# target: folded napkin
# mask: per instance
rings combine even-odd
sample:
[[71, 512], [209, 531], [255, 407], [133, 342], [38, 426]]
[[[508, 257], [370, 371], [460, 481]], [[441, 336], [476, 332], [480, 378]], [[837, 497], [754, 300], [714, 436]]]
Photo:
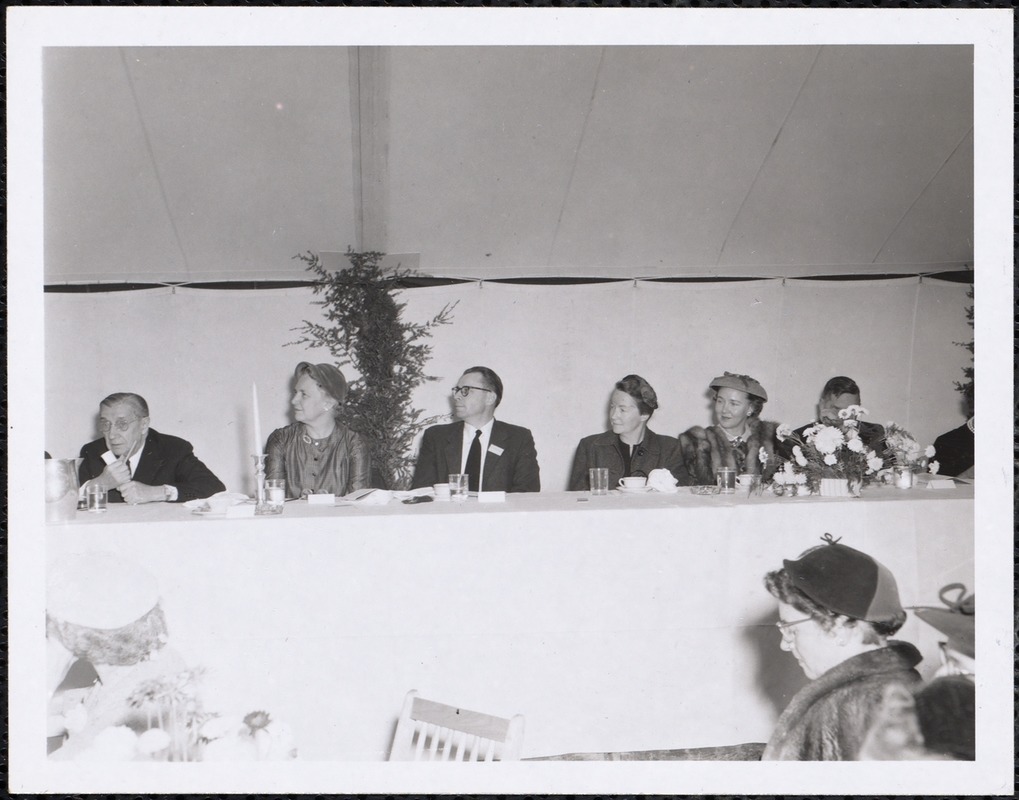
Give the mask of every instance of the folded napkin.
[[352, 502], [355, 505], [363, 505], [367, 506], [384, 505], [388, 503], [393, 497], [394, 493], [388, 490], [376, 489], [367, 489], [352, 493], [344, 496], [343, 500]]
[[250, 498], [246, 495], [241, 493], [224, 491], [212, 495], [208, 498], [187, 501], [182, 504], [184, 508], [191, 510], [220, 511], [224, 511], [229, 506], [247, 502]]
[[678, 491], [678, 482], [669, 470], [662, 468], [651, 470], [647, 480], [647, 486], [656, 491], [666, 493], [674, 493]]

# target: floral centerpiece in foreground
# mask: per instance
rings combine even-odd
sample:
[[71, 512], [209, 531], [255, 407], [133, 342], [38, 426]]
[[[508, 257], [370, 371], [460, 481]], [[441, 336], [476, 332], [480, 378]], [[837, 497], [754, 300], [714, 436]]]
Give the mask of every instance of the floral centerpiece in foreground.
[[858, 495], [863, 484], [870, 481], [884, 465], [881, 457], [865, 445], [859, 433], [859, 417], [868, 412], [856, 404], [839, 411], [839, 422], [816, 422], [803, 431], [802, 437], [795, 434], [790, 425], [779, 425], [777, 436], [780, 442], [792, 441], [792, 459], [786, 461], [781, 469], [775, 473], [774, 482], [779, 486], [806, 486], [811, 493], [821, 493], [825, 482], [836, 481], [851, 494]]

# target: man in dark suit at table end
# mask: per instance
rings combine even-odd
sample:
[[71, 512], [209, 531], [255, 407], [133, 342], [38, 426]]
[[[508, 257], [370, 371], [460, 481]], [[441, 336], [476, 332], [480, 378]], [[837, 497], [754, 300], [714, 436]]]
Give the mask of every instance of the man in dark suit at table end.
[[224, 485], [194, 454], [192, 445], [184, 439], [160, 433], [149, 427], [149, 410], [146, 400], [138, 394], [121, 392], [110, 395], [101, 402], [99, 428], [104, 436], [83, 446], [80, 453], [79, 479], [83, 486], [87, 481], [107, 487], [109, 501], [136, 504], [155, 502], [180, 502], [208, 497], [225, 489]]
[[449, 475], [454, 473], [469, 474], [469, 491], [540, 492], [539, 468], [533, 437], [528, 429], [496, 420], [493, 415], [503, 396], [503, 383], [494, 371], [486, 367], [476, 366], [465, 370], [453, 390], [454, 414], [459, 421], [450, 424], [431, 426], [424, 433], [412, 481], [412, 489], [446, 482]]

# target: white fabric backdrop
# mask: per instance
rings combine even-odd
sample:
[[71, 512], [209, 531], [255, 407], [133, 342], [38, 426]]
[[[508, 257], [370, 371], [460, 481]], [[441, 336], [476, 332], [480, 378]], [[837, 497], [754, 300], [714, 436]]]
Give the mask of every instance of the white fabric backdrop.
[[[812, 420], [820, 387], [831, 375], [846, 374], [859, 381], [872, 422], [894, 420], [906, 426], [925, 443], [965, 421], [959, 396], [953, 387], [970, 354], [952, 343], [973, 338], [965, 321], [966, 285], [912, 278], [881, 281], [830, 282], [781, 280], [693, 284], [634, 282], [541, 287], [480, 283], [403, 291], [407, 318], [423, 321], [448, 302], [458, 301], [452, 324], [436, 330], [428, 372], [439, 379], [420, 388], [414, 400], [427, 416], [450, 412], [449, 390], [465, 367], [481, 363], [498, 371], [507, 389], [498, 417], [530, 428], [535, 435], [544, 489], [564, 490], [577, 440], [606, 428], [605, 411], [612, 383], [631, 371], [642, 375], [657, 389], [660, 405], [650, 427], [669, 436], [710, 420], [709, 380], [726, 369], [758, 377], [771, 396], [762, 416], [796, 425]], [[231, 489], [250, 491], [252, 443], [251, 382], [258, 383], [264, 435], [289, 421], [290, 377], [298, 360], [333, 361], [327, 351], [288, 347], [303, 319], [320, 319], [310, 290], [210, 290], [165, 288], [132, 292], [45, 295], [46, 449], [55, 457], [70, 457], [94, 437], [98, 400], [114, 391], [136, 391], [149, 401], [153, 428], [192, 440], [198, 454]]]

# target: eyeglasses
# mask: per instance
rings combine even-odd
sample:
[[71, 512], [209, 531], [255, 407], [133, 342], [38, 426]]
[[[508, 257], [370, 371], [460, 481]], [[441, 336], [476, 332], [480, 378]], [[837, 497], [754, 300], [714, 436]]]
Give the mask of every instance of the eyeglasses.
[[805, 618], [789, 621], [778, 620], [775, 624], [778, 627], [783, 637], [787, 638], [790, 634], [790, 629], [794, 626], [798, 625], [804, 622], [812, 621], [812, 617]]
[[451, 391], [453, 396], [467, 397], [471, 390], [479, 391], [494, 392], [493, 390], [482, 387], [472, 386], [454, 386]]
[[108, 420], [103, 419], [99, 421], [98, 426], [99, 431], [106, 434], [113, 427], [122, 432], [127, 430], [130, 426], [132, 424], [140, 418], [135, 417], [130, 419], [118, 419], [116, 422], [112, 423]]

